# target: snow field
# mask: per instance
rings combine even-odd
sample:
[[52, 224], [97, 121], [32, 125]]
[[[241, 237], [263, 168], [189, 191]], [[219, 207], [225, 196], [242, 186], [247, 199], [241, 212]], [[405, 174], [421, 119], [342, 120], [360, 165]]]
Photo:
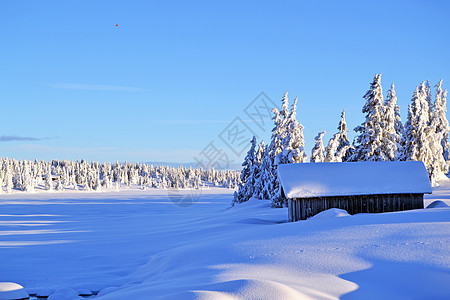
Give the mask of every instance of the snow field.
[[[412, 298], [435, 299], [446, 298], [450, 293], [450, 245], [450, 208], [439, 208], [380, 214], [361, 214], [350, 216], [339, 210], [330, 210], [306, 221], [287, 223], [287, 209], [270, 209], [270, 201], [253, 200], [231, 207], [232, 189], [213, 188], [202, 192], [197, 204], [187, 207], [175, 206], [165, 190], [131, 191], [114, 193], [63, 193], [24, 195], [1, 195], [0, 204], [0, 282], [15, 282], [21, 284], [28, 292], [46, 294], [53, 299], [77, 299], [81, 289], [99, 293], [97, 299], [362, 299], [408, 299]], [[437, 199], [450, 204], [450, 184], [445, 182], [426, 198], [425, 206]]]

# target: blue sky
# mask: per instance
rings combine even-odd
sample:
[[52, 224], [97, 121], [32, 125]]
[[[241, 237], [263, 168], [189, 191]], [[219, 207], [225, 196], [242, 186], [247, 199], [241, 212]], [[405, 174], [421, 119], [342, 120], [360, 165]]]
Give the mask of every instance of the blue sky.
[[289, 91], [290, 99], [299, 96], [298, 120], [305, 126], [306, 152], [310, 154], [314, 137], [319, 131], [327, 130], [326, 141], [335, 133], [341, 110], [345, 107], [351, 138], [353, 128], [362, 122], [363, 97], [375, 73], [381, 73], [384, 92], [395, 81], [402, 117], [406, 119], [406, 110], [414, 89], [421, 81], [429, 79], [433, 85], [443, 78], [445, 88], [450, 87], [450, 23], [449, 18], [450, 2], [446, 1], [285, 1], [281, 3], [259, 1], [0, 1], [0, 43], [0, 97], [2, 112], [0, 122], [0, 156], [21, 159], [82, 159], [105, 161], [194, 161], [211, 142], [229, 156], [229, 161], [240, 162], [245, 153], [232, 151], [223, 140], [228, 138], [222, 133], [236, 117], [260, 138], [268, 142], [270, 128], [257, 127], [244, 110], [262, 91], [278, 104], [285, 90]]

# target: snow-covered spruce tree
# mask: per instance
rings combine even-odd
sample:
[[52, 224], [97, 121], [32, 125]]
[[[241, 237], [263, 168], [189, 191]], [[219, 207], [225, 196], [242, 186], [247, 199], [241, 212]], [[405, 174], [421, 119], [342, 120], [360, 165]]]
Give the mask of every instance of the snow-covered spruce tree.
[[345, 108], [344, 108], [341, 114], [341, 118], [337, 128], [338, 130], [338, 134], [339, 138], [338, 139], [339, 143], [337, 149], [337, 161], [341, 162], [342, 161], [346, 161], [348, 160], [351, 153], [348, 151], [351, 148], [349, 140], [347, 136], [348, 131], [346, 122], [345, 117]]
[[323, 142], [323, 136], [325, 135], [326, 131], [322, 131], [324, 132], [320, 132], [315, 138], [315, 142], [316, 140], [315, 146], [313, 147], [310, 159], [310, 162], [316, 163], [319, 162], [324, 162], [325, 160], [325, 150]]
[[289, 107], [288, 92], [286, 91], [283, 96], [282, 101], [281, 99], [282, 104], [280, 114], [282, 120], [286, 120], [288, 118], [289, 114]]
[[30, 164], [26, 161], [25, 163], [24, 161], [25, 166], [23, 170], [23, 184], [22, 189], [27, 193], [34, 193], [35, 188], [34, 185], [34, 178], [33, 178]]
[[60, 176], [56, 182], [56, 185], [55, 190], [58, 191], [63, 191], [64, 189], [63, 178]]
[[239, 184], [239, 188], [233, 200], [233, 203], [240, 203], [248, 201], [253, 195], [255, 183], [255, 178], [254, 174], [256, 157], [255, 158], [256, 138], [254, 135], [251, 141], [251, 146], [242, 164], [243, 168], [241, 172], [241, 183]]
[[282, 113], [280, 113], [276, 107], [272, 111], [274, 115], [272, 119], [274, 120], [274, 127], [272, 131], [271, 143], [269, 145], [262, 166], [267, 169], [263, 171], [262, 175], [264, 176], [263, 180], [264, 184], [263, 191], [268, 194], [268, 199], [270, 199], [273, 207], [282, 207], [285, 201], [282, 196], [278, 178], [277, 165], [287, 158], [282, 153], [284, 147], [290, 142], [286, 139], [287, 119], [289, 116], [287, 91], [282, 98]]
[[428, 117], [430, 122], [433, 116], [434, 107], [432, 99], [431, 87], [428, 79], [425, 83], [425, 88], [424, 88], [426, 96], [426, 100], [428, 104]]
[[351, 155], [351, 147], [347, 135], [348, 131], [345, 119], [345, 108], [341, 114], [341, 118], [337, 128], [338, 132], [330, 139], [325, 150], [325, 162], [338, 162], [347, 161]]
[[439, 185], [437, 182], [443, 178], [448, 178], [444, 175], [449, 172], [449, 168], [444, 158], [443, 153], [443, 148], [441, 143], [442, 139], [442, 133], [435, 133], [435, 125], [430, 125], [428, 129], [428, 133], [427, 138], [431, 148], [432, 154], [431, 162], [428, 168], [429, 177], [431, 182], [433, 186]]
[[447, 176], [445, 176], [449, 171], [449, 165], [448, 167], [445, 157], [447, 152], [448, 156], [448, 131], [449, 133], [448, 121], [446, 117], [446, 91], [442, 92], [441, 83], [442, 85], [442, 79], [436, 86], [436, 96], [433, 113], [427, 129], [427, 137], [432, 153], [432, 158], [431, 163], [428, 169], [431, 182], [434, 186], [438, 185], [438, 181]]
[[383, 93], [381, 83], [381, 74], [376, 74], [370, 88], [363, 97], [367, 101], [363, 107], [362, 112], [366, 115], [365, 120], [361, 125], [356, 127], [355, 131], [360, 134], [356, 138], [355, 149], [351, 159], [353, 161], [383, 161], [388, 159], [384, 154], [382, 150], [383, 126], [384, 112]]
[[388, 92], [385, 105], [385, 112], [384, 117], [383, 124], [382, 151], [387, 160], [393, 161], [398, 159], [399, 155], [399, 151], [401, 147], [401, 143], [403, 132], [403, 127], [400, 116], [399, 107], [397, 104], [397, 100], [394, 83], [392, 83], [391, 88]]
[[261, 195], [262, 191], [264, 185], [262, 180], [263, 168], [263, 162], [265, 151], [266, 148], [263, 139], [258, 146], [255, 157], [255, 165], [254, 170], [255, 184], [253, 193], [253, 197], [260, 199], [261, 199]]
[[[271, 202], [273, 207], [282, 207], [286, 205], [287, 200], [282, 193], [278, 178], [277, 167], [279, 164], [294, 163], [301, 163], [306, 161], [306, 155], [304, 149], [304, 145], [303, 126], [297, 121], [296, 117], [297, 103], [298, 99], [296, 97], [287, 118], [277, 121], [277, 110], [273, 109], [274, 113], [275, 126], [273, 132], [271, 146], [275, 144], [275, 147], [269, 149], [269, 156], [274, 157], [272, 171], [272, 181], [270, 185]], [[281, 140], [280, 144], [277, 143]]]
[[51, 168], [52, 167], [48, 166], [47, 171], [45, 176], [45, 180], [44, 184], [45, 190], [49, 191], [53, 191], [53, 186], [52, 179]]
[[339, 143], [339, 134], [337, 133], [330, 139], [325, 149], [325, 156], [324, 161], [327, 162], [338, 162], [337, 155], [337, 150]]
[[441, 142], [443, 149], [444, 160], [447, 161], [449, 160], [450, 145], [449, 142], [449, 123], [446, 116], [447, 109], [446, 104], [447, 90], [443, 91], [442, 88], [442, 78], [439, 83], [435, 86], [436, 88], [436, 92], [434, 106], [434, 111], [431, 122], [435, 127], [437, 134], [442, 134], [442, 138]]
[[271, 185], [270, 185], [272, 178], [272, 160], [269, 153], [269, 147], [270, 146], [266, 145], [262, 156], [262, 160], [260, 168], [260, 172], [259, 179], [256, 183], [255, 192], [255, 197], [259, 199], [270, 199], [271, 195]]
[[277, 155], [277, 164], [296, 163], [301, 163], [306, 161], [307, 156], [304, 150], [304, 138], [303, 131], [304, 127], [297, 121], [296, 114], [298, 98], [296, 97], [293, 103], [290, 111], [287, 118], [280, 125], [285, 128], [282, 131], [282, 138], [281, 147], [282, 151]]
[[420, 86], [416, 88], [409, 106], [408, 117], [405, 127], [405, 132], [403, 140], [403, 145], [401, 153], [402, 160], [415, 160], [423, 162], [428, 172], [432, 185], [436, 185], [439, 178], [443, 172], [448, 171], [445, 162], [443, 154], [443, 148], [441, 142], [442, 134], [436, 132], [436, 122], [430, 122], [429, 117], [429, 104], [427, 100], [427, 94], [425, 82], [422, 82]]
[[282, 152], [282, 143], [284, 132], [283, 120], [280, 113], [276, 107], [272, 111], [274, 115], [272, 119], [274, 120], [274, 127], [272, 131], [271, 141], [266, 150], [262, 165], [262, 169], [261, 179], [264, 184], [262, 189], [263, 199], [267, 199], [272, 200], [279, 185], [278, 179], [277, 168], [277, 159], [278, 154]]
[[[404, 126], [404, 133], [402, 137], [402, 140], [401, 144], [402, 146], [400, 150], [399, 159], [403, 161], [411, 160], [416, 147], [416, 134], [415, 123], [413, 108], [412, 104], [408, 104], [408, 111], [407, 120]], [[414, 95], [413, 98], [414, 100]]]
[[12, 193], [12, 189], [14, 188], [13, 177], [12, 172], [12, 168], [9, 162], [7, 162], [6, 165], [6, 176], [5, 174], [6, 180], [6, 192], [8, 193]]

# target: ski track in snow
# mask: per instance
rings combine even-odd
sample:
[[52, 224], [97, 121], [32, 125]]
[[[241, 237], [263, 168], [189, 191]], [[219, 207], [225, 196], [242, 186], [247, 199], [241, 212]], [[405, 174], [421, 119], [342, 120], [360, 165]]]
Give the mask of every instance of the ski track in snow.
[[[230, 208], [233, 191], [221, 188], [202, 191], [198, 201], [194, 206], [182, 207], [174, 205], [168, 191], [160, 190], [95, 193], [68, 193], [16, 194], [0, 196], [0, 282], [17, 282], [26, 288], [29, 293], [51, 294], [59, 290], [53, 298], [66, 293], [69, 299], [76, 299], [74, 290], [100, 291], [96, 299], [360, 299], [448, 299], [450, 289], [450, 207], [380, 214], [361, 214], [350, 216], [340, 213], [328, 213], [318, 218], [288, 224], [286, 209], [270, 209], [270, 202], [253, 200]], [[435, 200], [441, 200], [450, 205], [450, 183], [446, 181], [425, 198], [425, 206]]]

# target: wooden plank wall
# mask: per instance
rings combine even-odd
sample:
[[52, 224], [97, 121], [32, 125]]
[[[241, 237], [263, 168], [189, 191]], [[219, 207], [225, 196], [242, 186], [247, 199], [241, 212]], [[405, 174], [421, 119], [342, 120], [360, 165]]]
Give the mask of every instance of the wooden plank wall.
[[294, 222], [300, 220], [304, 220], [322, 211], [332, 208], [338, 208], [346, 210], [349, 214], [364, 213], [375, 213], [399, 211], [424, 208], [423, 201], [423, 194], [385, 194], [383, 195], [370, 195], [348, 196], [319, 197], [309, 198], [297, 198], [288, 200], [288, 207], [289, 221]]

